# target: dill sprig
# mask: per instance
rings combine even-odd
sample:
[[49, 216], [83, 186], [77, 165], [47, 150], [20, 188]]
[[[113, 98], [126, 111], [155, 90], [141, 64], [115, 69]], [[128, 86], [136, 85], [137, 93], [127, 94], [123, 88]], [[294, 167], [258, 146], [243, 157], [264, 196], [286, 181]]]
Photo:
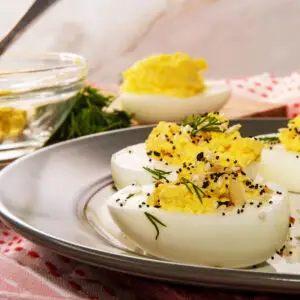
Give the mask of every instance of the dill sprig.
[[223, 123], [214, 116], [208, 116], [210, 115], [202, 116], [194, 116], [194, 115], [185, 119], [182, 123], [183, 126], [188, 125], [192, 127], [191, 135], [192, 137], [196, 136], [197, 133], [201, 131], [208, 131], [221, 132], [220, 126]]
[[279, 137], [275, 136], [271, 136], [273, 137], [258, 137], [258, 140], [265, 143], [278, 143], [280, 142]]
[[[193, 190], [194, 191], [198, 198], [201, 203], [202, 204], [203, 204], [202, 199], [201, 193], [203, 196], [207, 196], [206, 195], [201, 188], [200, 188], [195, 184], [189, 180], [183, 177], [181, 179], [184, 185], [185, 185], [189, 192], [193, 194]], [[189, 185], [189, 184], [192, 186], [191, 188]]]
[[147, 212], [144, 213], [147, 218], [155, 228], [156, 232], [156, 234], [155, 239], [157, 240], [159, 236], [160, 233], [159, 228], [158, 226], [160, 225], [164, 227], [168, 227], [166, 225], [153, 215]]
[[164, 171], [159, 169], [153, 168], [155, 169], [152, 169], [148, 167], [143, 167], [145, 170], [152, 174], [153, 179], [157, 181], [162, 180], [166, 180], [164, 181], [168, 182], [168, 178], [167, 180], [166, 175], [172, 174], [171, 173], [171, 171], [169, 172]]

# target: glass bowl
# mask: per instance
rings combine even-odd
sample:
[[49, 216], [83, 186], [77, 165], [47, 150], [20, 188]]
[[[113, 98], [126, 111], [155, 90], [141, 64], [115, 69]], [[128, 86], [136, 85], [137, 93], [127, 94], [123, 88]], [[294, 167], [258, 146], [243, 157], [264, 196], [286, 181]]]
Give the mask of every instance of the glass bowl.
[[0, 165], [4, 165], [10, 161], [15, 159], [43, 146], [46, 142], [65, 119], [75, 103], [77, 92], [84, 87], [86, 81], [87, 73], [86, 63], [84, 58], [75, 54], [67, 53], [39, 53], [37, 54], [7, 54], [0, 58]]

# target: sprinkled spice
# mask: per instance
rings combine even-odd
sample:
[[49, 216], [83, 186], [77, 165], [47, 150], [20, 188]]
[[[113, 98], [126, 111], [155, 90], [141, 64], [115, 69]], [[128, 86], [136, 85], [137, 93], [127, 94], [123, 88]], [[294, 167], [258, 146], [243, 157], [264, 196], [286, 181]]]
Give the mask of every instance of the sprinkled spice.
[[128, 153], [131, 154], [132, 152], [132, 150], [129, 150]]
[[222, 215], [225, 216], [225, 212], [223, 212]]
[[269, 201], [269, 204], [273, 204], [273, 201]]
[[202, 187], [203, 188], [207, 188], [209, 185], [210, 184], [209, 181], [204, 181]]
[[299, 157], [299, 155], [296, 155], [297, 160]]
[[204, 154], [205, 153], [201, 152], [197, 155], [196, 159], [197, 157], [197, 161], [202, 161], [204, 158]]
[[160, 155], [160, 153], [156, 151], [153, 152], [154, 155], [159, 157]]
[[279, 191], [275, 192], [280, 195], [283, 193]]

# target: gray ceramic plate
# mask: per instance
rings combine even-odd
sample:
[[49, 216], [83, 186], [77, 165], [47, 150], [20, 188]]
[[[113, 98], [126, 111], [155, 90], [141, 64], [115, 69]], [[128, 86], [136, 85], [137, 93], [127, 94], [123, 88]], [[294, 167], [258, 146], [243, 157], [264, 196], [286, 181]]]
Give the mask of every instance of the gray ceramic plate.
[[[232, 289], [243, 289], [260, 290], [276, 292], [295, 292], [300, 293], [300, 264], [289, 263], [296, 268], [283, 267], [277, 268], [262, 266], [254, 270], [230, 270], [180, 264], [152, 259], [123, 251], [114, 247], [92, 229], [85, 220], [83, 211], [85, 206], [94, 194], [110, 183], [110, 156], [116, 151], [129, 145], [142, 142], [150, 131], [152, 127], [141, 127], [90, 136], [46, 148], [16, 161], [2, 171], [0, 175], [0, 216], [15, 230], [29, 239], [62, 254], [90, 264], [140, 276], [186, 284], [222, 287]], [[272, 120], [245, 120], [239, 121], [243, 126], [243, 135], [255, 135], [275, 132], [277, 128], [285, 126], [287, 120], [281, 119]]]

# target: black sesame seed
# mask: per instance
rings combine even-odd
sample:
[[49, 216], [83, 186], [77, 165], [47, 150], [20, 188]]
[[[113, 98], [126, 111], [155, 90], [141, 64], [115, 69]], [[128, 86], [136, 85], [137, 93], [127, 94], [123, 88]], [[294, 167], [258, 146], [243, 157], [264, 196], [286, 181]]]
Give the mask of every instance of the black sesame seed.
[[239, 161], [235, 160], [234, 159], [234, 163], [237, 163]]
[[238, 214], [240, 214], [240, 210], [238, 208], [237, 213]]
[[116, 202], [119, 202], [120, 201], [119, 197], [117, 200], [116, 198]]
[[120, 203], [120, 207], [123, 207], [123, 205], [124, 204]]
[[146, 207], [150, 207], [151, 206], [147, 204]]
[[174, 150], [177, 148], [174, 146], [171, 148]]
[[153, 206], [156, 208], [160, 208], [162, 206], [158, 205]]
[[225, 212], [223, 212], [222, 215], [225, 216]]
[[247, 174], [245, 172], [241, 171], [241, 174], [245, 176]]
[[213, 189], [210, 190], [213, 194], [214, 190]]
[[241, 209], [241, 213], [245, 212], [244, 211], [244, 209]]
[[127, 151], [129, 152], [130, 155], [132, 152], [132, 150]]
[[217, 161], [219, 158], [219, 156], [216, 156]]
[[227, 183], [225, 186], [227, 189], [229, 187]]
[[296, 155], [297, 160], [299, 157], [299, 155]]
[[209, 185], [210, 184], [209, 181], [204, 181], [202, 187], [203, 188], [207, 188]]
[[202, 152], [200, 152], [197, 156], [196, 158], [198, 162], [199, 161], [203, 160], [204, 156], [204, 153]]
[[225, 160], [228, 162], [231, 160], [228, 158]]
[[273, 204], [273, 201], [269, 201], [269, 204]]
[[289, 228], [293, 227], [292, 226], [292, 224], [289, 224]]
[[272, 255], [271, 260], [274, 260], [274, 256], [273, 257]]
[[280, 195], [283, 193], [279, 191], [275, 192]]
[[142, 201], [142, 205], [145, 205], [147, 203], [143, 202]]
[[294, 253], [291, 251], [289, 251], [290, 256], [292, 254]]
[[150, 193], [147, 193], [148, 198], [150, 195]]
[[142, 205], [137, 206], [140, 208], [142, 208]]
[[155, 151], [152, 153], [156, 156], [160, 156], [160, 153], [156, 151]]

